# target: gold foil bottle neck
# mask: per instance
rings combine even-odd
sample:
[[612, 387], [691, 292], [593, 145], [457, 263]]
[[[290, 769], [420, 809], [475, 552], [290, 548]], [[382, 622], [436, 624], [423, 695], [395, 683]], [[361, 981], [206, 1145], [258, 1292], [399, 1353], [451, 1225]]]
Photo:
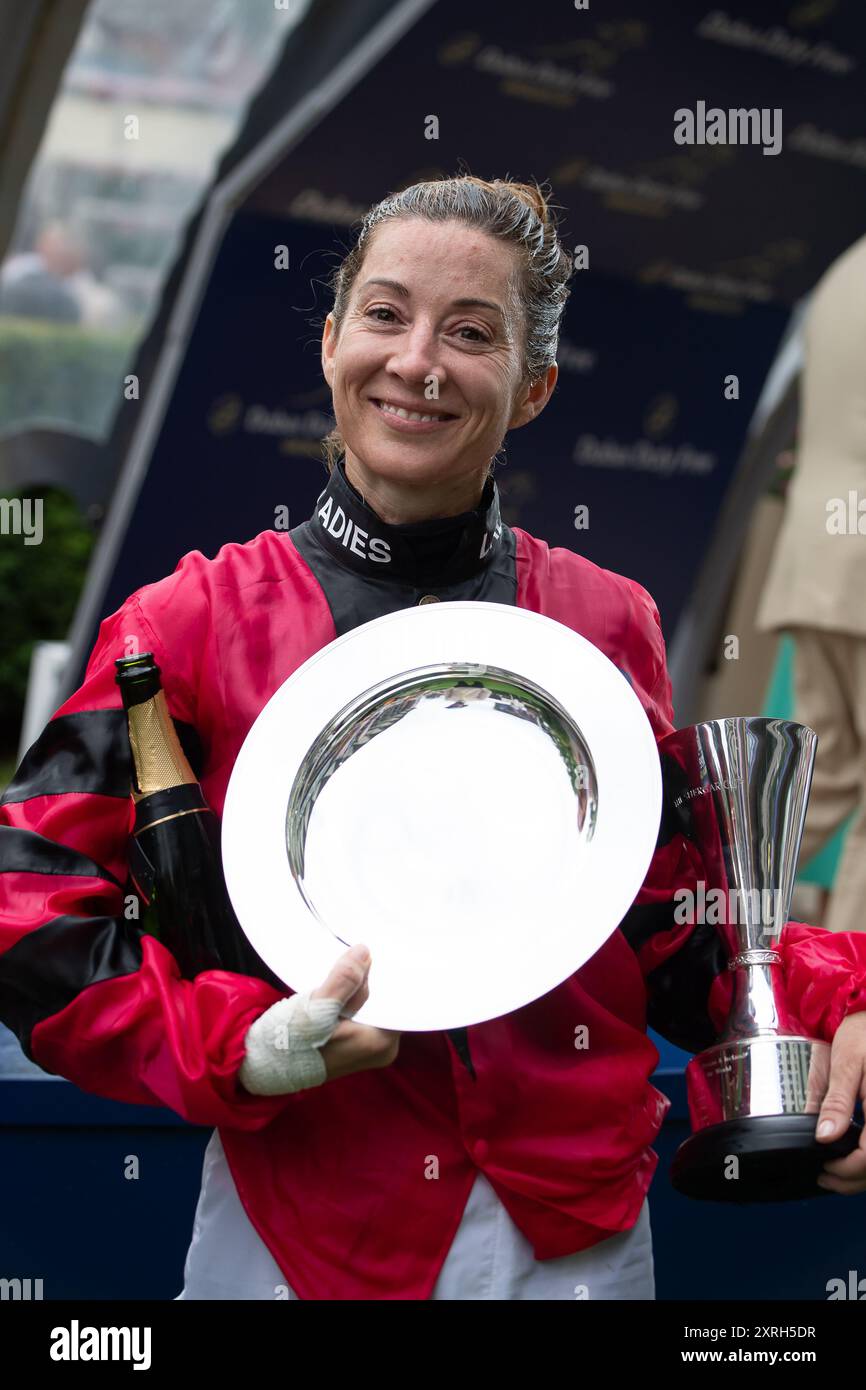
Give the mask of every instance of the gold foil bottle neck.
[[160, 690], [150, 699], [127, 709], [129, 737], [139, 792], [133, 792], [134, 801], [146, 795], [175, 786], [198, 782], [183, 751], [167, 705], [164, 691]]

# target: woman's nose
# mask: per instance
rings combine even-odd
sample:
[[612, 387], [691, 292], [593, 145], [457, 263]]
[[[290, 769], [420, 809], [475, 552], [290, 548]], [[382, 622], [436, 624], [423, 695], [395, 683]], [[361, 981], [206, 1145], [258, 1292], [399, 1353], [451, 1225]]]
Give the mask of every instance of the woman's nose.
[[435, 376], [440, 382], [444, 375], [438, 349], [438, 340], [435, 334], [429, 327], [419, 325], [413, 327], [406, 332], [394, 343], [389, 364], [394, 371], [404, 377], [423, 382], [430, 376]]

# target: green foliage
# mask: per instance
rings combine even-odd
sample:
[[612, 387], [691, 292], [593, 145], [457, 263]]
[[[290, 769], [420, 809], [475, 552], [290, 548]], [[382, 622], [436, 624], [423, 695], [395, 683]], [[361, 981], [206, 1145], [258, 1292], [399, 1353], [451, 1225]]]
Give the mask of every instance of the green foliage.
[[[74, 612], [95, 538], [91, 527], [82, 519], [75, 502], [59, 489], [41, 489], [43, 538], [40, 545], [26, 545], [22, 535], [0, 534], [0, 748], [5, 753], [15, 749], [25, 696], [31, 653], [36, 640], [65, 640]], [[19, 492], [5, 492], [7, 498], [23, 495]]]
[[98, 440], [106, 437], [122, 393], [119, 387], [137, 336], [126, 333], [100, 331], [90, 327], [0, 316], [0, 434], [27, 427], [46, 426], [69, 429]]

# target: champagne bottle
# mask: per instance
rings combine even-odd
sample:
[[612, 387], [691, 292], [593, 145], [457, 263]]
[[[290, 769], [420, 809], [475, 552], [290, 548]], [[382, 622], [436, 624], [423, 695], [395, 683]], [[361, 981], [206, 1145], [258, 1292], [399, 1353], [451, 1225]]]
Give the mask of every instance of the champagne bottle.
[[203, 970], [222, 969], [261, 977], [282, 990], [285, 986], [269, 971], [246, 938], [231, 906], [223, 876], [218, 822], [185, 755], [167, 705], [158, 667], [152, 652], [115, 660], [117, 682], [126, 713], [134, 776], [131, 790], [136, 814], [128, 855], [132, 883], [148, 911], [146, 930], [155, 911], [158, 927], [154, 933], [173, 954], [184, 977], [191, 979]]

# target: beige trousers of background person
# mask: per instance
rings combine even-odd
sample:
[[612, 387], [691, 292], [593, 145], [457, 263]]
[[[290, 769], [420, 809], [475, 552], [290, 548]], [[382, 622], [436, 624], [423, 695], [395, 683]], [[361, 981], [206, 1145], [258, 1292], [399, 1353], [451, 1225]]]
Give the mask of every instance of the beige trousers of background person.
[[815, 855], [853, 811], [858, 811], [847, 833], [823, 926], [834, 931], [866, 931], [866, 636], [799, 626], [789, 632], [794, 642], [793, 670], [796, 720], [812, 728], [819, 738], [800, 859], [803, 865]]

